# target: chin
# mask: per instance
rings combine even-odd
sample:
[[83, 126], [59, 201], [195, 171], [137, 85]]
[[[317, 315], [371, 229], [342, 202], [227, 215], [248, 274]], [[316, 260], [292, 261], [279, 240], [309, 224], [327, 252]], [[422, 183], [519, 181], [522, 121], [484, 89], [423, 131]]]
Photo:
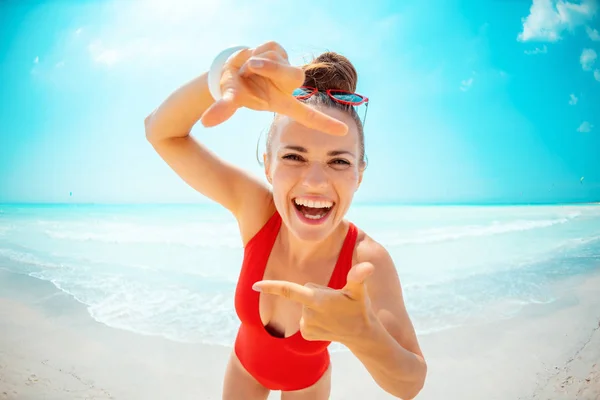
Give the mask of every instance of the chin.
[[322, 241], [328, 238], [331, 233], [333, 229], [307, 229], [301, 225], [300, 227], [296, 220], [288, 226], [289, 229], [296, 238], [303, 242], [311, 243], [317, 243]]

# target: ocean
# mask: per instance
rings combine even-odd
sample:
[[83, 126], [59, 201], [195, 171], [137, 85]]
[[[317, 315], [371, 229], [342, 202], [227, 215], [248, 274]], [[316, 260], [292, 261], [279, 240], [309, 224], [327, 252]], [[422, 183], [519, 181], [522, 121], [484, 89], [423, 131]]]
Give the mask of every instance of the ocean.
[[[231, 346], [239, 323], [232, 303], [243, 252], [236, 222], [227, 210], [211, 205], [0, 205], [0, 268], [51, 282], [60, 290], [87, 306], [88, 313], [100, 323], [146, 335], [158, 335], [176, 341], [214, 344]], [[465, 325], [515, 317], [527, 304], [557, 302], [556, 284], [565, 279], [600, 272], [600, 205], [506, 206], [430, 206], [354, 205], [348, 213], [348, 218], [385, 246], [393, 257], [402, 283], [407, 308], [419, 335]], [[333, 351], [344, 350], [334, 346]]]

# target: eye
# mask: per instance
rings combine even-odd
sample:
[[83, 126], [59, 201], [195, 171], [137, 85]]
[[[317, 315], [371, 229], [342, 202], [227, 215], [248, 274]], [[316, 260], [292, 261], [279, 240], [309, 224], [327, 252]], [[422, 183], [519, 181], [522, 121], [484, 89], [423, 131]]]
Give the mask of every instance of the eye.
[[302, 157], [296, 154], [294, 154], [290, 153], [283, 156], [282, 159], [293, 161], [297, 161], [299, 162], [304, 160]]
[[348, 160], [342, 159], [335, 159], [331, 161], [331, 163], [337, 166], [350, 166], [351, 164]]
[[331, 163], [340, 164], [350, 165], [350, 162], [344, 159], [336, 159], [331, 161], [333, 162]]

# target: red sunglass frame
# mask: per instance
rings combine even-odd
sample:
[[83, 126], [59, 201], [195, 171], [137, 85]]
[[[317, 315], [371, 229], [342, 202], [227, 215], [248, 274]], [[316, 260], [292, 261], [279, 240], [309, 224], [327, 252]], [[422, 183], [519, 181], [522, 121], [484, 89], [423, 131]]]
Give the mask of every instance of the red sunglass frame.
[[[363, 95], [353, 92], [343, 90], [333, 89], [327, 89], [325, 92], [332, 100], [338, 103], [346, 105], [357, 106], [368, 103], [369, 99]], [[336, 98], [332, 92], [339, 93], [344, 93], [359, 96], [362, 100], [359, 102], [352, 102], [343, 100]], [[300, 96], [296, 96], [297, 99], [303, 100], [309, 98], [320, 91], [316, 88], [308, 86], [302, 86], [298, 89], [305, 89], [310, 91], [308, 94]]]

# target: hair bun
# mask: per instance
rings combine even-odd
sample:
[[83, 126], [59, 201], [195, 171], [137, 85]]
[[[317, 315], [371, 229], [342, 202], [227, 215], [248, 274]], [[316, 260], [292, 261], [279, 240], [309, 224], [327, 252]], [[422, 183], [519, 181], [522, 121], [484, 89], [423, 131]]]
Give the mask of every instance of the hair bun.
[[320, 55], [309, 63], [303, 66], [305, 73], [305, 78], [304, 85], [316, 88], [323, 91], [330, 89], [342, 90], [352, 92], [356, 91], [358, 77], [357, 72], [353, 65], [346, 57], [334, 52], [325, 52]]

